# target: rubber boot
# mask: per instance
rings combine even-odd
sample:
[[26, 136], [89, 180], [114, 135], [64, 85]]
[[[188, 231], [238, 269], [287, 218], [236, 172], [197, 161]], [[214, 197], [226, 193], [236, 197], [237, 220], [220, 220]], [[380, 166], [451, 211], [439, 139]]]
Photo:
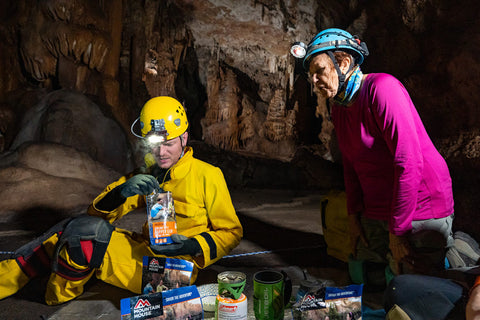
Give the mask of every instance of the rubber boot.
[[16, 293], [17, 292], [28, 283], [30, 279], [22, 270], [15, 259], [8, 259], [0, 262], [0, 299], [3, 299]]

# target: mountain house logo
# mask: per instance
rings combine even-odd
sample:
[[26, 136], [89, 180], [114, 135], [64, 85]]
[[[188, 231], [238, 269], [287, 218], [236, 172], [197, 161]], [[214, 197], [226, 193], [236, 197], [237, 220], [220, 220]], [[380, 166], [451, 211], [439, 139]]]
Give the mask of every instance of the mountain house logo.
[[134, 309], [147, 307], [151, 306], [150, 302], [148, 301], [149, 300], [139, 299], [134, 308]]
[[150, 261], [149, 265], [149, 269], [150, 271], [154, 271], [155, 272], [160, 270], [160, 264], [158, 260], [154, 258]]
[[308, 301], [315, 301], [317, 300], [315, 295], [313, 295], [307, 294], [306, 296], [305, 294], [304, 301], [310, 302]]

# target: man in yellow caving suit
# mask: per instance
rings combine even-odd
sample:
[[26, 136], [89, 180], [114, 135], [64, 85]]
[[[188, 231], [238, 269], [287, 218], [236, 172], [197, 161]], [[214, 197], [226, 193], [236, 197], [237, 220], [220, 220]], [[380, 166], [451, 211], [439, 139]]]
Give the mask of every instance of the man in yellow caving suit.
[[[86, 215], [60, 222], [40, 237], [17, 250], [12, 258], [0, 262], [0, 300], [15, 293], [33, 277], [50, 274], [45, 295], [46, 303], [52, 305], [66, 302], [82, 294], [85, 283], [94, 275], [101, 280], [137, 294], [141, 294], [142, 270], [142, 256], [172, 257], [192, 261], [195, 265], [191, 283], [196, 280], [198, 268], [202, 269], [214, 263], [238, 245], [243, 235], [243, 230], [232, 203], [224, 177], [220, 169], [193, 157], [193, 149], [186, 146], [188, 135], [188, 122], [184, 108], [176, 99], [169, 97], [157, 97], [147, 101], [140, 114], [141, 135], [133, 134], [143, 139], [149, 151], [145, 158], [145, 166], [109, 185], [91, 204]], [[166, 245], [150, 245], [148, 223], [143, 224], [143, 235], [113, 227], [111, 223], [137, 208], [146, 206], [145, 195], [162, 190], [172, 192], [178, 233], [171, 236], [173, 243]]]

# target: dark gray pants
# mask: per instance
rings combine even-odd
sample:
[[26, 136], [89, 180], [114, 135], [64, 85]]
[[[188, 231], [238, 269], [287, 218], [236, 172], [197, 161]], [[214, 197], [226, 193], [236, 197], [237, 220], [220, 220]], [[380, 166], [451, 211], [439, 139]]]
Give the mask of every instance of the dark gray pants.
[[[446, 250], [454, 244], [452, 229], [454, 214], [445, 218], [414, 221], [412, 223], [412, 230], [408, 237], [411, 246], [415, 255], [415, 264], [428, 271], [430, 271], [425, 273], [432, 275], [436, 274], [444, 269]], [[384, 263], [390, 265], [390, 268], [396, 273], [395, 266], [389, 250], [389, 235], [388, 222], [384, 221], [368, 219], [362, 217], [361, 221], [369, 246], [367, 249], [360, 241], [357, 250], [357, 260], [362, 260], [377, 263]], [[409, 269], [408, 265], [403, 265], [403, 273], [419, 273]]]

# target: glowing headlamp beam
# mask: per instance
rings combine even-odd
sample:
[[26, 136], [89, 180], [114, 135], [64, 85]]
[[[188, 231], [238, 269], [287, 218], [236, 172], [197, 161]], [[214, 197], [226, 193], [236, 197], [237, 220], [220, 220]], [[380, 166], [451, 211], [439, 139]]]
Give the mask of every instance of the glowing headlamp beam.
[[291, 54], [296, 58], [304, 58], [306, 54], [307, 48], [307, 46], [302, 42], [295, 42], [292, 46], [290, 50]]
[[165, 141], [165, 137], [160, 135], [153, 135], [147, 138], [147, 139], [150, 144], [156, 144], [163, 143]]
[[161, 132], [156, 131], [152, 131], [146, 135], [145, 138], [146, 142], [152, 147], [154, 147], [162, 144], [167, 140], [166, 138], [167, 134], [166, 131], [159, 131]]

